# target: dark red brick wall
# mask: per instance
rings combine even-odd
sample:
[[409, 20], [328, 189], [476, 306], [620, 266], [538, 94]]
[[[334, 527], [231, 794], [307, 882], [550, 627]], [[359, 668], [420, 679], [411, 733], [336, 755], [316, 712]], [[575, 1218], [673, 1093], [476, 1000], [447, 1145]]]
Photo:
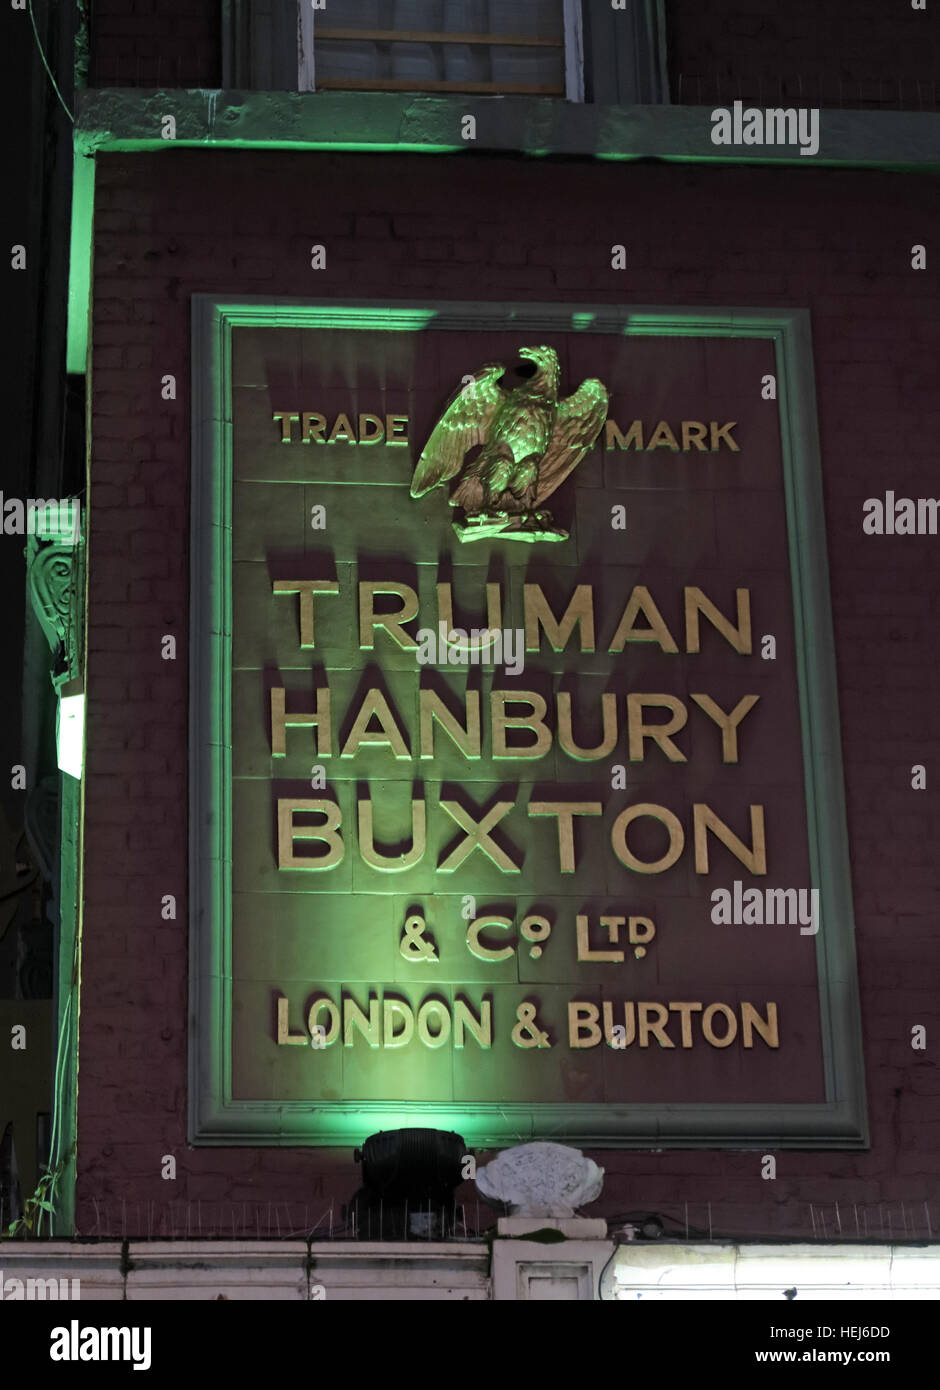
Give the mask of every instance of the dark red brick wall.
[[91, 85], [105, 87], [138, 87], [151, 88], [181, 86], [217, 88], [221, 85], [221, 5], [218, 0], [93, 0], [90, 7]]
[[[834, 1206], [889, 1204], [897, 1235], [902, 1201], [921, 1232], [940, 1166], [940, 1074], [934, 1061], [940, 1035], [940, 862], [936, 780], [940, 772], [940, 681], [933, 648], [940, 595], [939, 537], [873, 538], [861, 533], [862, 502], [889, 489], [913, 497], [936, 495], [940, 310], [935, 270], [911, 271], [910, 245], [937, 242], [937, 181], [929, 177], [795, 168], [774, 170], [484, 159], [447, 158], [181, 151], [157, 156], [100, 157], [95, 234], [85, 896], [79, 1089], [78, 1230], [143, 1230], [169, 1200], [200, 1202], [203, 1230], [211, 1226], [208, 1203], [290, 1203], [315, 1206], [350, 1197], [358, 1178], [349, 1151], [187, 1149], [185, 1135], [187, 979], [187, 674], [190, 295], [200, 290], [253, 295], [545, 299], [615, 303], [810, 307], [812, 313], [872, 1132], [871, 1153], [780, 1152], [775, 1182], [762, 1181], [756, 1152], [605, 1153], [604, 1212], [664, 1209], [704, 1227], [710, 1201], [715, 1233], [810, 1234], [809, 1203]], [[163, 633], [178, 635], [179, 660], [160, 660]], [[177, 401], [161, 401], [160, 378], [170, 372], [178, 379]], [[160, 920], [161, 896], [178, 895], [178, 921]], [[629, 270], [610, 270], [610, 246], [627, 246]], [[161, 1155], [179, 1160], [176, 1184], [160, 1180]], [[309, 246], [327, 246], [327, 270], [310, 270]], [[910, 790], [914, 763], [928, 766], [928, 791]], [[927, 1025], [927, 1052], [911, 1051], [914, 1024]]]
[[774, 102], [780, 96], [798, 104], [853, 108], [936, 109], [940, 101], [940, 18], [933, 7], [913, 12], [909, 0], [886, 4], [879, 0], [718, 0], [667, 0], [668, 54], [672, 100], [678, 104], [725, 103], [737, 99]]
[[[667, 0], [668, 54], [672, 100], [680, 104], [775, 100], [779, 97], [802, 104], [867, 108], [937, 109], [940, 104], [940, 22], [933, 6], [914, 12], [908, 0], [824, 0]], [[218, 0], [91, 0], [92, 85], [105, 86], [219, 86], [221, 81], [221, 6]], [[593, 5], [606, 5], [607, 0], [584, 0]]]

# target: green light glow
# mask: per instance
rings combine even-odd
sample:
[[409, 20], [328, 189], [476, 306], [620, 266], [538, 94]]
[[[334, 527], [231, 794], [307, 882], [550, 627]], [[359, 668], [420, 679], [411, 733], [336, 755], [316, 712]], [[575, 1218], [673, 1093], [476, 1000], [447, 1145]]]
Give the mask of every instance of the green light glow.
[[[62, 694], [57, 711], [57, 759], [59, 769], [80, 780], [83, 768], [85, 695], [83, 688], [74, 693]], [[80, 680], [63, 687], [63, 691], [68, 691], [71, 685], [81, 686]]]
[[84, 374], [86, 367], [89, 307], [90, 302], [96, 159], [82, 156], [76, 151], [73, 168], [69, 271], [67, 335], [67, 372], [75, 374]]
[[330, 141], [278, 138], [268, 140], [216, 137], [195, 139], [178, 138], [170, 142], [157, 138], [117, 138], [108, 144], [108, 152], [139, 153], [166, 153], [169, 145], [174, 149], [226, 150], [251, 149], [330, 152], [375, 153], [390, 153], [443, 154], [466, 153], [466, 145], [437, 144], [428, 142]]
[[[383, 331], [401, 331], [410, 332], [426, 328], [436, 316], [436, 311], [417, 308], [389, 308], [383, 307], [373, 310], [374, 322], [368, 325]], [[317, 316], [317, 326], [324, 328], [363, 328], [363, 310], [336, 305], [320, 311]]]

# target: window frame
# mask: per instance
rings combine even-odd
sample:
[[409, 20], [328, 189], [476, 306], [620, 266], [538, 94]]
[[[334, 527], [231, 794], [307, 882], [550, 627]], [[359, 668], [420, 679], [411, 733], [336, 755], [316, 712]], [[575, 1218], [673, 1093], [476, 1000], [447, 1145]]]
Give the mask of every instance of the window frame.
[[[551, 95], [551, 99], [584, 102], [584, 50], [581, 0], [563, 0], [564, 94], [536, 94], [517, 91], [510, 85], [503, 90], [483, 93], [469, 91], [458, 84], [451, 86], [389, 88], [385, 87], [332, 87], [328, 90], [373, 91], [398, 91], [428, 95], [509, 96]], [[316, 84], [316, 32], [317, 14], [309, 0], [297, 0], [298, 12], [298, 53], [297, 90], [303, 94], [319, 91]]]
[[[609, 0], [563, 0], [565, 40], [565, 96], [532, 99], [564, 100], [587, 105], [657, 105], [669, 103], [667, 68], [665, 0], [626, 0], [626, 9], [614, 11]], [[316, 92], [314, 33], [317, 16], [309, 0], [297, 0], [296, 8], [283, 0], [222, 0], [222, 86], [224, 90], [282, 91], [305, 94]], [[404, 99], [422, 93], [420, 88], [398, 91]], [[438, 96], [483, 95], [452, 90]]]

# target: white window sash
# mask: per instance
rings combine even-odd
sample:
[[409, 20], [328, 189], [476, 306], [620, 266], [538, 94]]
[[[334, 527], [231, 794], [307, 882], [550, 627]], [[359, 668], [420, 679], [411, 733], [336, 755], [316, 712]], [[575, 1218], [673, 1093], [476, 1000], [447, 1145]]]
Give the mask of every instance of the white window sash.
[[315, 49], [314, 40], [315, 12], [310, 0], [298, 0], [298, 92], [315, 92]]
[[[584, 102], [584, 71], [583, 30], [581, 0], [563, 0], [565, 52], [565, 99], [574, 102]], [[298, 92], [316, 92], [315, 67], [315, 11], [310, 0], [298, 0]]]
[[582, 11], [581, 0], [564, 0], [565, 73], [566, 101], [584, 103], [584, 61]]

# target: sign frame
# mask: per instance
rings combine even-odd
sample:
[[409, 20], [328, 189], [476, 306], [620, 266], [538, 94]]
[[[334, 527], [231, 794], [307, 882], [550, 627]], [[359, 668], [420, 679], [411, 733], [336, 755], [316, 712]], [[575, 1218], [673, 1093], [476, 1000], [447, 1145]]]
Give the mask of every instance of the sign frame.
[[[414, 1125], [458, 1130], [472, 1147], [497, 1147], [521, 1140], [550, 1139], [596, 1148], [736, 1148], [863, 1149], [869, 1146], [855, 935], [810, 317], [807, 308], [650, 307], [551, 303], [494, 304], [450, 301], [321, 301], [195, 294], [191, 306], [192, 335], [189, 767], [189, 966], [188, 1140], [198, 1146], [350, 1146], [378, 1130]], [[825, 1099], [822, 1103], [764, 1103], [613, 1104], [235, 1100], [231, 1088], [231, 907], [232, 831], [231, 711], [232, 567], [232, 331], [240, 327], [383, 330], [512, 331], [540, 336], [581, 332], [659, 336], [768, 338], [774, 345], [812, 887], [819, 888], [822, 928], [815, 937]]]

